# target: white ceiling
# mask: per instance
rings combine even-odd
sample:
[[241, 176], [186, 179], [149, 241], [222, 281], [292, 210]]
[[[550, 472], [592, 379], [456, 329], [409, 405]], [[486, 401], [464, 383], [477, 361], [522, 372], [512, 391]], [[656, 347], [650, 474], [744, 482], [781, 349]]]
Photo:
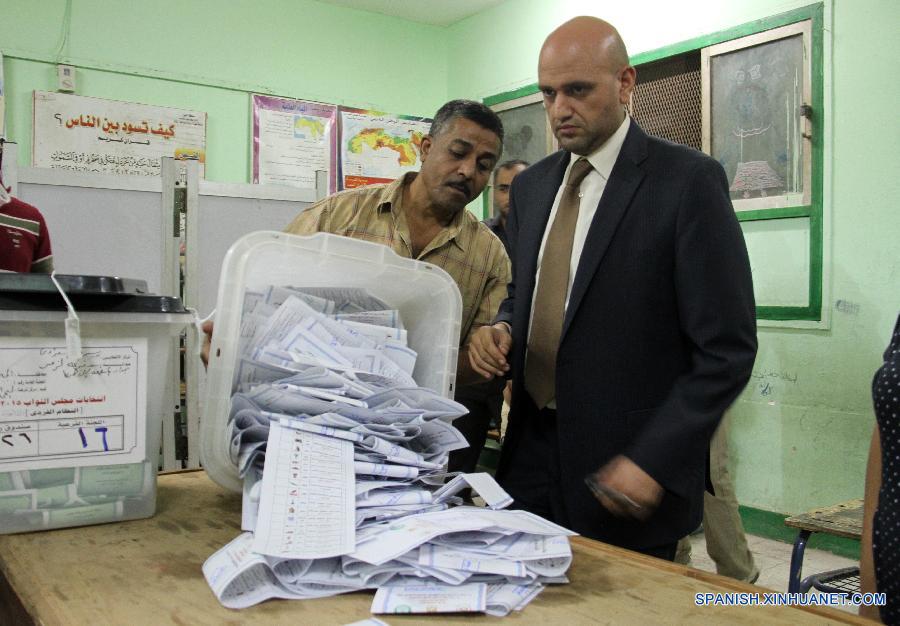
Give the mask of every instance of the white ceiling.
[[449, 26], [465, 18], [502, 3], [505, 0], [319, 0], [330, 4], [392, 16], [412, 21], [439, 26]]

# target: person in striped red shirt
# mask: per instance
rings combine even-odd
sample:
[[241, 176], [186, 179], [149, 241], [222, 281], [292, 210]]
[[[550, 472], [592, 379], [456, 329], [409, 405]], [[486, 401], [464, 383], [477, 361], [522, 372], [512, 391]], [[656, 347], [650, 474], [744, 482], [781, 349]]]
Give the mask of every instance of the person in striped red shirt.
[[26, 272], [49, 273], [53, 270], [53, 262], [49, 232], [43, 217], [37, 208], [9, 195], [8, 191], [0, 183], [0, 272]]

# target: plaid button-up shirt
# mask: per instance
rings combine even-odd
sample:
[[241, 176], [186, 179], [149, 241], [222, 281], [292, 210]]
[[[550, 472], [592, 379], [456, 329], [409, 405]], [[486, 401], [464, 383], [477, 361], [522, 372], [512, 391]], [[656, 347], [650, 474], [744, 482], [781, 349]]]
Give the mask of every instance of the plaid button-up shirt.
[[456, 282], [462, 295], [461, 346], [466, 344], [473, 330], [491, 323], [507, 293], [506, 288], [511, 277], [509, 260], [501, 241], [469, 211], [463, 209], [417, 256], [413, 258], [410, 233], [405, 215], [401, 208], [403, 186], [412, 182], [417, 173], [408, 173], [391, 183], [345, 190], [320, 201], [298, 215], [284, 231], [288, 233], [302, 235], [325, 232], [383, 244], [401, 256], [431, 263], [445, 270]]

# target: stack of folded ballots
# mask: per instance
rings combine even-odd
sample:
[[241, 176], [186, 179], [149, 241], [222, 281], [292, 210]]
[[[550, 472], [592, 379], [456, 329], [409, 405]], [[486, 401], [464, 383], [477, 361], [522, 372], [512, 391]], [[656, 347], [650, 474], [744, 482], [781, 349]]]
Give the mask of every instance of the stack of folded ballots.
[[[415, 383], [412, 377], [416, 355], [406, 344], [406, 334], [398, 313], [360, 289], [299, 290], [273, 287], [262, 293], [247, 292], [242, 320], [240, 361], [236, 370], [230, 418], [231, 456], [244, 480], [242, 534], [210, 557], [202, 568], [209, 584], [225, 607], [242, 608], [272, 598], [313, 598], [366, 589], [377, 589], [372, 612], [479, 611], [501, 616], [524, 607], [548, 583], [563, 582], [572, 557], [567, 537], [572, 532], [524, 511], [503, 511], [512, 501], [488, 474], [449, 475], [445, 470], [448, 453], [468, 444], [451, 422], [467, 411], [461, 405]], [[465, 506], [456, 494], [468, 485], [481, 495], [489, 508]]]

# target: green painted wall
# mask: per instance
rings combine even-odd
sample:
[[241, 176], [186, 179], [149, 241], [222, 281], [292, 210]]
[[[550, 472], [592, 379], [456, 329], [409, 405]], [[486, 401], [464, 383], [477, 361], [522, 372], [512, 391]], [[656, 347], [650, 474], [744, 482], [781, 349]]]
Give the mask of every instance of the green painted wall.
[[241, 183], [249, 180], [249, 92], [260, 92], [415, 115], [430, 116], [447, 97], [446, 29], [307, 0], [181, 0], [72, 0], [71, 27], [66, 45], [59, 51], [66, 0], [0, 0], [0, 49], [3, 53], [7, 95], [7, 137], [20, 143], [20, 164], [31, 163], [31, 91], [56, 89], [56, 59], [77, 66], [78, 94], [199, 110], [208, 112], [207, 179]]
[[[826, 54], [832, 75], [826, 74], [826, 103], [833, 115], [826, 122], [826, 175], [824, 192], [826, 217], [825, 306], [831, 317], [829, 330], [759, 328], [760, 348], [752, 382], [734, 406], [731, 436], [738, 496], [743, 505], [788, 514], [862, 495], [866, 453], [873, 424], [870, 385], [900, 308], [900, 213], [897, 209], [900, 186], [897, 175], [900, 134], [895, 107], [900, 98], [896, 76], [900, 54], [900, 3], [893, 0], [834, 0], [825, 4]], [[448, 79], [449, 94], [481, 98], [535, 83], [537, 56], [542, 40], [551, 29], [576, 14], [595, 14], [618, 26], [633, 56], [812, 4], [808, 1], [762, 0], [698, 0], [676, 3], [665, 0], [643, 0], [614, 4], [569, 0], [512, 0], [450, 27]]]
[[[836, 1], [833, 6], [832, 53], [833, 66], [832, 83], [833, 120], [826, 126], [832, 130], [831, 177], [825, 181], [826, 214], [831, 221], [830, 260], [825, 272], [830, 274], [832, 324], [829, 331], [762, 330], [757, 372], [782, 372], [797, 382], [769, 378], [755, 381], [742, 396], [735, 410], [740, 494], [773, 510], [788, 512], [862, 495], [862, 483], [868, 440], [873, 424], [870, 385], [900, 308], [900, 217], [895, 206], [900, 187], [896, 175], [900, 128], [896, 123], [895, 105], [900, 95], [897, 82], [885, 78], [896, 74], [900, 31], [900, 4], [890, 0]], [[772, 380], [776, 396], [762, 396], [760, 386]]]

